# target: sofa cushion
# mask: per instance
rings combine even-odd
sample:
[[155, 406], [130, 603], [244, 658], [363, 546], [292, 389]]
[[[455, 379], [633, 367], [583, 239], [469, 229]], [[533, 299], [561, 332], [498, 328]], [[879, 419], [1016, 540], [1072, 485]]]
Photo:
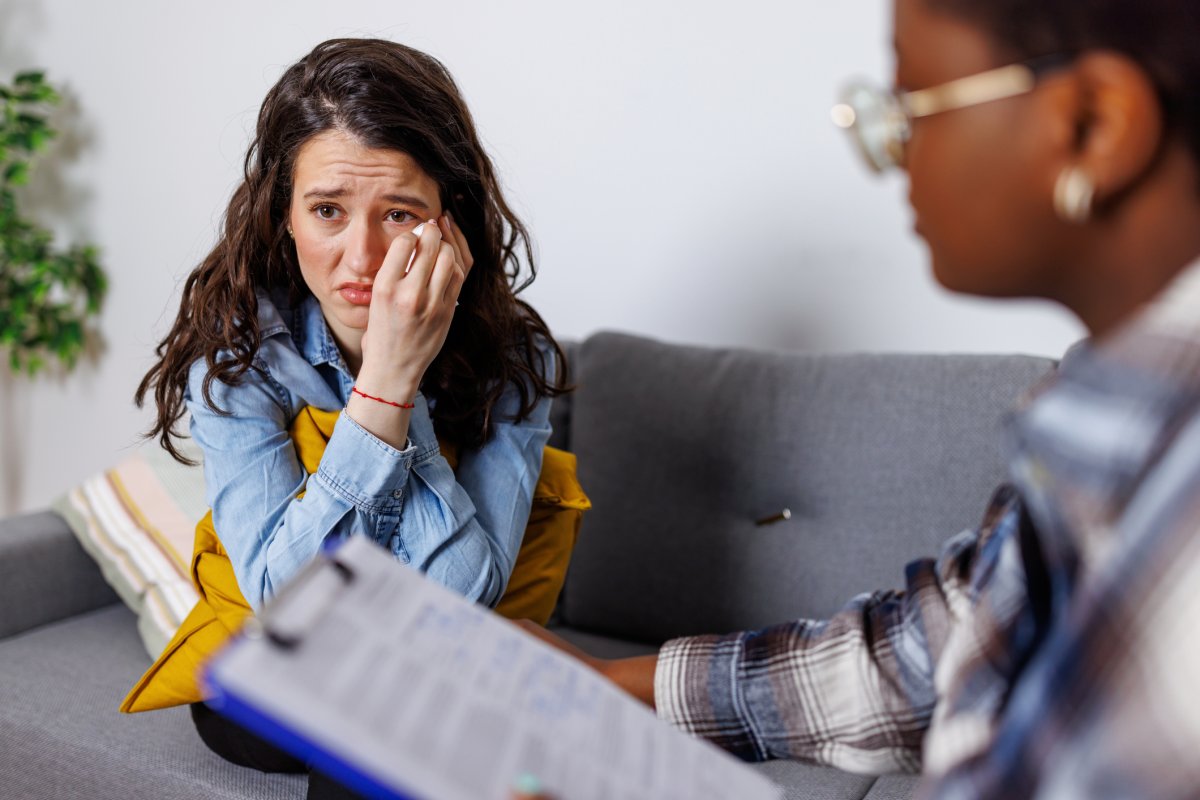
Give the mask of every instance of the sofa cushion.
[[[996, 484], [1004, 478], [1000, 420], [1020, 392], [1053, 368], [1051, 360], [1018, 356], [882, 355], [803, 355], [679, 346], [609, 332], [589, 337], [575, 356], [576, 393], [572, 399], [570, 440], [579, 462], [579, 477], [594, 502], [568, 575], [562, 611], [564, 625], [654, 642], [680, 635], [751, 629], [799, 617], [828, 617], [856, 592], [902, 586], [904, 563], [934, 553], [946, 538], [977, 523]], [[777, 515], [786, 507], [792, 518], [759, 527], [755, 521]]]
[[772, 781], [783, 788], [782, 800], [842, 800], [865, 797], [877, 779], [873, 776], [853, 774], [828, 767], [793, 761], [769, 761], [753, 765], [753, 768], [763, 773]]
[[886, 775], [878, 778], [872, 785], [871, 790], [865, 795], [864, 800], [907, 800], [913, 796], [919, 780], [917, 776], [905, 775]]
[[127, 689], [130, 676], [141, 673], [150, 663], [138, 638], [134, 615], [123, 605], [117, 604], [0, 641], [0, 770], [4, 797], [20, 798], [166, 800], [199, 798], [260, 798], [268, 800], [305, 797], [306, 776], [269, 775], [230, 764], [209, 751], [195, 732], [186, 707], [136, 717], [118, 713], [115, 701]]

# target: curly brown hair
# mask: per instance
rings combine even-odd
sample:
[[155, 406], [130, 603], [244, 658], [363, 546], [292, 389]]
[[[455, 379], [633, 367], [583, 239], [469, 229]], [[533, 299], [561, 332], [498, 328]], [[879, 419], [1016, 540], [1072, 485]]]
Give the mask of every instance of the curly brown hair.
[[[475, 258], [444, 346], [426, 372], [422, 384], [438, 435], [462, 447], [480, 447], [492, 433], [492, 408], [509, 383], [517, 386], [521, 401], [519, 418], [526, 418], [539, 400], [566, 392], [563, 352], [537, 312], [515, 296], [537, 276], [529, 233], [506, 203], [492, 163], [480, 143], [469, 111], [448, 70], [434, 57], [397, 43], [374, 39], [333, 39], [320, 44], [283, 74], [264, 100], [244, 163], [244, 177], [228, 204], [219, 241], [184, 283], [179, 315], [155, 352], [159, 358], [136, 389], [135, 402], [140, 408], [152, 390], [158, 415], [146, 438], [157, 436], [164, 449], [181, 462], [190, 463], [175, 447], [176, 426], [186, 411], [185, 392], [190, 366], [203, 357], [208, 369], [203, 385], [204, 402], [215, 408], [210, 391], [214, 379], [235, 386], [253, 366], [260, 343], [255, 288], [286, 287], [295, 301], [309, 294], [286, 230], [296, 156], [304, 142], [330, 129], [346, 132], [368, 147], [407, 153], [439, 186], [443, 207], [451, 211]], [[540, 342], [548, 344], [557, 366], [555, 381], [550, 383]]]

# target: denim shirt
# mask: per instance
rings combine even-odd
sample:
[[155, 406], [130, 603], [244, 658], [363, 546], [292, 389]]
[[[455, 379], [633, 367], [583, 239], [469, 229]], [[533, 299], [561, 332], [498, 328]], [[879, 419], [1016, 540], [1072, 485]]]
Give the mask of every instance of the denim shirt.
[[[399, 559], [471, 599], [493, 606], [503, 594], [527, 524], [544, 448], [551, 433], [548, 398], [541, 399], [527, 419], [515, 423], [520, 401], [516, 386], [509, 386], [493, 409], [493, 435], [481, 448], [462, 451], [456, 474], [440, 453], [426, 399], [418, 393], [412, 413], [406, 448], [398, 450], [375, 437], [342, 411], [316, 473], [310, 477], [299, 460], [287, 428], [306, 405], [328, 411], [345, 408], [354, 381], [327, 326], [318, 303], [311, 295], [292, 309], [285, 294], [258, 291], [260, 347], [253, 361], [259, 370], [249, 370], [237, 387], [213, 380], [210, 395], [224, 416], [203, 402], [202, 385], [207, 369], [203, 358], [192, 364], [186, 394], [191, 434], [203, 451], [207, 502], [212, 507], [215, 530], [231, 559], [241, 592], [256, 611], [333, 537], [369, 536]], [[554, 359], [546, 358], [547, 378], [553, 380]]]

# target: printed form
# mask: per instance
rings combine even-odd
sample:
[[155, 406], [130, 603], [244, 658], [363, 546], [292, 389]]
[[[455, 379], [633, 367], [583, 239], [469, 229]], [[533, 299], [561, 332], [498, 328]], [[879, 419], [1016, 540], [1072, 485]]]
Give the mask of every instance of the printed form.
[[217, 708], [319, 765], [329, 761], [364, 778], [378, 795], [434, 800], [507, 800], [518, 775], [533, 774], [556, 800], [754, 800], [781, 797], [777, 786], [715, 746], [687, 736], [658, 720], [653, 712], [587, 667], [393, 559], [364, 537], [352, 537], [334, 552], [311, 565], [263, 612], [260, 622], [214, 659], [206, 675]]

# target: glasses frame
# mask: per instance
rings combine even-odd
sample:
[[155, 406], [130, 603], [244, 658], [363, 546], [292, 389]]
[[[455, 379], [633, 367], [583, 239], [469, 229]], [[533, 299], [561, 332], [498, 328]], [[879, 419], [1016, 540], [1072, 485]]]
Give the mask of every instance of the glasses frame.
[[[1069, 60], [1067, 56], [1054, 55], [1040, 57], [987, 70], [920, 90], [902, 91], [879, 89], [865, 82], [853, 82], [842, 91], [841, 100], [831, 113], [835, 124], [846, 130], [871, 169], [877, 173], [905, 165], [905, 147], [911, 137], [913, 120], [1022, 95], [1033, 90], [1045, 72], [1065, 65]], [[883, 133], [868, 133], [868, 122]], [[870, 119], [869, 110], [877, 114], [875, 119]]]

